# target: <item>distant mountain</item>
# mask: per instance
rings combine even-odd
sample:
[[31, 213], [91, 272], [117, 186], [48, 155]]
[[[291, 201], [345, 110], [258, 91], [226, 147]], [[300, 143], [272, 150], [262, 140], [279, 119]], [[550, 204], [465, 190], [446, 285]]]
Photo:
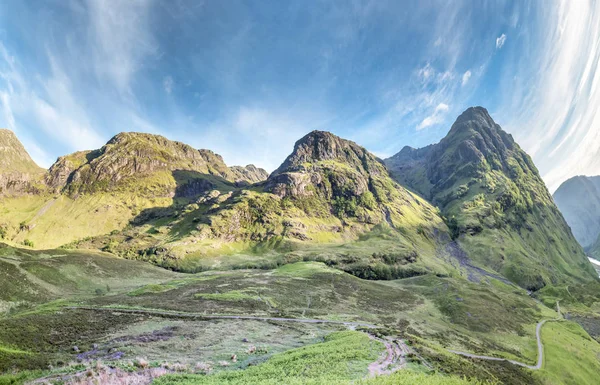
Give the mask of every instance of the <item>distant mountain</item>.
[[45, 170], [36, 165], [12, 131], [4, 129], [0, 129], [0, 196], [5, 195], [14, 195], [35, 193], [43, 187], [43, 175]]
[[555, 204], [530, 157], [521, 149], [511, 136], [502, 130], [483, 107], [474, 107], [468, 109], [458, 117], [447, 136], [437, 144], [421, 149], [406, 147], [397, 154], [385, 161], [391, 173], [399, 183], [406, 186], [438, 206], [446, 218], [453, 235], [479, 265], [497, 271], [522, 286], [534, 290], [554, 282], [592, 278], [594, 273], [583, 252]]
[[554, 200], [571, 228], [575, 237], [584, 248], [590, 248], [598, 238], [600, 234], [600, 176], [591, 177], [583, 176], [576, 176], [562, 183], [553, 195]]

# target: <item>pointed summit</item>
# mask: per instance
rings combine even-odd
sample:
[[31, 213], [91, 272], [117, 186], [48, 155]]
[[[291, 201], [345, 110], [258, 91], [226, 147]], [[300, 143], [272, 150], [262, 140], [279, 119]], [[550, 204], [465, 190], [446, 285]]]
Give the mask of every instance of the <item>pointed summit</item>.
[[304, 190], [308, 187], [312, 192], [316, 185], [318, 189], [326, 189], [322, 192], [329, 197], [333, 194], [346, 194], [358, 196], [369, 190], [369, 186], [374, 178], [389, 178], [388, 174], [382, 161], [362, 147], [351, 141], [343, 139], [329, 132], [321, 131], [313, 131], [296, 142], [293, 151], [286, 159], [279, 168], [270, 175], [266, 185], [269, 190], [281, 196], [290, 195], [305, 195], [310, 192]]
[[378, 173], [385, 172], [382, 162], [364, 148], [353, 142], [339, 137], [329, 132], [315, 130], [306, 135], [295, 143], [294, 150], [277, 170], [273, 172], [273, 176], [286, 171], [293, 171], [301, 169], [308, 164], [325, 161], [336, 161], [341, 162], [363, 172], [373, 172]]
[[[472, 107], [463, 112], [457, 119], [446, 136], [437, 144], [418, 150], [407, 148], [385, 161], [391, 173], [399, 183], [417, 192], [438, 206], [448, 220], [454, 236], [481, 265], [494, 269], [520, 285], [532, 290], [537, 290], [549, 283], [574, 279], [588, 279], [594, 276], [593, 270], [586, 261], [583, 251], [577, 243], [564, 219], [555, 205], [531, 158], [522, 150], [509, 134], [503, 131], [483, 107]], [[495, 249], [492, 245], [502, 238], [504, 247]]]

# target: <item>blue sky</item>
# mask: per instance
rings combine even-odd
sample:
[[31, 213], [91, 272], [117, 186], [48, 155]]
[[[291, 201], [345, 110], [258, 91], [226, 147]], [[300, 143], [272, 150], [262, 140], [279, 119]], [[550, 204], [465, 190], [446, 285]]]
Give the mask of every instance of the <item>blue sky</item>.
[[0, 125], [15, 131], [35, 160], [47, 168], [58, 156], [78, 150], [98, 148], [119, 131], [139, 131], [155, 133], [220, 153], [229, 165], [253, 163], [270, 171], [278, 166], [303, 134], [315, 129], [326, 130], [355, 141], [382, 157], [391, 156], [405, 145], [420, 147], [438, 141], [446, 134], [457, 115], [471, 105], [484, 105], [494, 117], [533, 157], [550, 188], [575, 174], [600, 174], [600, 90], [597, 86], [600, 54], [600, 3], [582, 1], [317, 1], [250, 1], [36, 0], [0, 2]]

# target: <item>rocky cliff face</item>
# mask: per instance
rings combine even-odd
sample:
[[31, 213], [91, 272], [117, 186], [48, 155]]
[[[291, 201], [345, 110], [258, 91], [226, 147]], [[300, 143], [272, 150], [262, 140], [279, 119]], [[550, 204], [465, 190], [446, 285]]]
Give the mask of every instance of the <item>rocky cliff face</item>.
[[600, 177], [596, 177], [576, 176], [562, 183], [553, 195], [554, 200], [570, 226], [575, 236], [581, 245], [585, 248], [591, 247], [600, 234]]
[[557, 208], [530, 157], [515, 143], [514, 139], [497, 125], [483, 107], [473, 107], [468, 109], [458, 117], [447, 136], [438, 143], [421, 150], [406, 148], [386, 161], [391, 173], [399, 181], [440, 207], [454, 235], [480, 264], [498, 271], [526, 288], [537, 289], [552, 282], [581, 278], [582, 274], [587, 279], [593, 274], [591, 268], [586, 262], [584, 254]]
[[31, 194], [36, 193], [43, 189], [43, 177], [45, 170], [36, 165], [12, 131], [4, 129], [0, 129], [0, 195], [12, 195]]

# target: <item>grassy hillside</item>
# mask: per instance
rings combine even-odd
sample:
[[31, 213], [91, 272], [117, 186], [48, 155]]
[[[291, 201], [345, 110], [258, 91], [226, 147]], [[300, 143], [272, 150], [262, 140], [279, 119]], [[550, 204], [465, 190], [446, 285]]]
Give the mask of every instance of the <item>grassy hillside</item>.
[[545, 346], [546, 357], [544, 363], [544, 369], [538, 374], [544, 384], [565, 384], [569, 385], [590, 384], [597, 382], [600, 371], [600, 345], [595, 341], [577, 324], [570, 322], [553, 322], [543, 327], [542, 336]]
[[[124, 231], [80, 241], [68, 247], [103, 249], [125, 257], [148, 260], [166, 267], [187, 271], [260, 262], [272, 266], [288, 259], [316, 258], [319, 253], [329, 252], [336, 256], [354, 252], [347, 264], [377, 262], [395, 269], [393, 275], [402, 275], [404, 270], [413, 270], [409, 265], [418, 261], [429, 267], [442, 263], [432, 261], [438, 239], [444, 239], [447, 229], [436, 209], [421, 198], [401, 187], [391, 179], [381, 161], [356, 144], [327, 133], [315, 132], [298, 141], [294, 151], [276, 172], [264, 183], [250, 188], [211, 190], [190, 203], [179, 202], [168, 208], [143, 210]], [[365, 241], [368, 237], [383, 239], [380, 245]]]
[[80, 239], [109, 233], [126, 227], [130, 221], [146, 209], [167, 207], [182, 202], [188, 203], [200, 194], [213, 190], [230, 191], [265, 179], [267, 175], [265, 171], [252, 165], [228, 168], [220, 156], [208, 150], [196, 150], [189, 146], [156, 135], [133, 133], [118, 134], [99, 150], [78, 152], [62, 157], [47, 171], [36, 166], [12, 132], [5, 130], [0, 133], [0, 150], [4, 153], [0, 167], [0, 195], [3, 188], [11, 192], [0, 201], [0, 239], [15, 244], [32, 246], [38, 248], [53, 248]]
[[431, 201], [440, 208], [453, 235], [467, 251], [470, 257], [481, 266], [495, 270], [523, 287], [534, 290], [559, 282], [575, 282], [595, 279], [595, 273], [556, 206], [530, 157], [494, 122], [485, 109], [479, 107], [466, 110], [456, 121], [448, 134], [440, 143], [421, 150], [405, 149], [387, 161], [392, 173], [399, 181]]
[[[20, 309], [26, 309], [39, 304], [55, 300], [71, 300], [94, 297], [100, 294], [126, 292], [140, 285], [160, 282], [177, 277], [177, 274], [140, 262], [123, 260], [107, 254], [86, 252], [76, 252], [60, 250], [37, 251], [18, 249], [0, 243], [0, 315]], [[129, 277], [126, 281], [123, 277]]]
[[[235, 270], [178, 276], [168, 280], [154, 276], [155, 268], [134, 274], [124, 265], [136, 262], [111, 259], [108, 265], [97, 255], [90, 264], [90, 256], [35, 254], [7, 248], [3, 260], [20, 258], [22, 269], [42, 279], [55, 276], [57, 281], [45, 281], [71, 296], [65, 304], [90, 306], [99, 310], [70, 310], [58, 301], [36, 307], [17, 308], [3, 318], [0, 333], [2, 371], [17, 368], [43, 371], [26, 372], [20, 375], [0, 377], [0, 382], [14, 377], [68, 376], [72, 373], [88, 373], [96, 378], [107, 364], [135, 374], [144, 368], [136, 364], [138, 357], [146, 358], [151, 368], [168, 368], [162, 372], [175, 374], [159, 380], [165, 383], [245, 383], [273, 383], [291, 378], [299, 383], [347, 383], [351, 381], [368, 384], [407, 383], [455, 384], [497, 381], [503, 383], [562, 384], [563, 378], [550, 382], [512, 364], [471, 360], [449, 353], [446, 348], [509, 358], [531, 363], [536, 361], [535, 325], [541, 318], [555, 318], [556, 313], [538, 305], [524, 291], [489, 277], [475, 284], [463, 278], [438, 277], [432, 274], [406, 279], [382, 282], [363, 280], [320, 263], [295, 263], [272, 270]], [[367, 322], [379, 326], [376, 336], [405, 340], [416, 353], [401, 371], [388, 377], [366, 379], [366, 367], [381, 355], [381, 343], [369, 339], [370, 328], [349, 332], [341, 325], [287, 323], [229, 319], [211, 320], [202, 317], [219, 314]], [[582, 357], [593, 357], [598, 344], [589, 339], [577, 346]], [[553, 348], [557, 354], [565, 354], [568, 345]], [[112, 288], [110, 292], [94, 293], [107, 284]], [[82, 364], [64, 365], [80, 357]], [[210, 375], [191, 375], [204, 372], [210, 367]], [[50, 372], [46, 370], [48, 363], [56, 367]], [[253, 345], [260, 352], [248, 352]], [[578, 338], [587, 338], [582, 330]]]

